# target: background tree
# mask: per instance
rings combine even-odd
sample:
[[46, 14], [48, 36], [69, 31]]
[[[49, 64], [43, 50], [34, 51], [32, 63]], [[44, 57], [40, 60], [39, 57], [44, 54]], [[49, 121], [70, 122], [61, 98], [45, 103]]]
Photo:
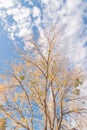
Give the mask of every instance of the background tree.
[[2, 108], [2, 111], [4, 115], [8, 120], [9, 118], [11, 122], [9, 125], [13, 128], [17, 130], [21, 129], [26, 130], [60, 130], [68, 130], [72, 128], [80, 128], [79, 126], [80, 124], [78, 118], [83, 119], [80, 121], [83, 121], [84, 116], [86, 116], [87, 109], [82, 104], [83, 100], [87, 99], [86, 98], [86, 97], [80, 95], [80, 88], [85, 79], [84, 75], [83, 70], [77, 66], [72, 67], [65, 52], [63, 47], [65, 46], [63, 40], [61, 40], [61, 37], [60, 32], [51, 30], [50, 35], [47, 33], [38, 38], [38, 42], [31, 39], [25, 38], [25, 42], [30, 45], [27, 52], [25, 51], [20, 51], [20, 60], [14, 61], [12, 65], [10, 70], [5, 70], [1, 75], [1, 83], [5, 89], [3, 93], [4, 96], [3, 99], [5, 103]]
[[6, 130], [6, 119], [5, 118], [1, 118], [0, 121], [0, 130]]

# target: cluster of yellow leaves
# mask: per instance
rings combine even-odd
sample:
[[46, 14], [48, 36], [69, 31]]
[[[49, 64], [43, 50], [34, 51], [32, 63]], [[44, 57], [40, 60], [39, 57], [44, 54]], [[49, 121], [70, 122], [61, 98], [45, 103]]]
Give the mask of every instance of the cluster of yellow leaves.
[[4, 85], [0, 84], [0, 93], [4, 93], [7, 89], [8, 88]]
[[23, 69], [24, 68], [22, 64], [21, 63], [17, 65], [14, 64], [12, 67], [13, 70], [15, 74], [16, 74], [20, 73]]
[[5, 118], [1, 118], [3, 119], [0, 119], [0, 128], [5, 128], [6, 122]]
[[0, 104], [4, 104], [5, 100], [5, 95], [4, 97], [5, 94], [8, 90], [6, 86], [5, 85], [1, 85], [0, 83]]

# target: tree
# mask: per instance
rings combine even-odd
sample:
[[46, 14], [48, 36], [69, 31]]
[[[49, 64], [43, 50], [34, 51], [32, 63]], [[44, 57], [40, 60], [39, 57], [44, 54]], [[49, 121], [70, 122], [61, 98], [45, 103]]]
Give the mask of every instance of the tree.
[[74, 128], [78, 129], [80, 124], [78, 119], [83, 119], [86, 114], [87, 110], [82, 104], [83, 100], [87, 99], [86, 98], [85, 96], [81, 96], [80, 93], [80, 88], [85, 79], [84, 74], [82, 69], [77, 66], [73, 67], [71, 66], [67, 56], [63, 51], [64, 42], [60, 42], [60, 33], [57, 31], [52, 31], [52, 35], [49, 36], [47, 33], [44, 33], [45, 39], [42, 36], [38, 38], [38, 41], [36, 41], [25, 38], [25, 42], [31, 46], [27, 49], [30, 49], [26, 52], [24, 51], [20, 51], [20, 60], [17, 61], [13, 63], [11, 68], [9, 71], [5, 70], [1, 75], [1, 83], [5, 89], [6, 90], [2, 93], [4, 94], [4, 98], [3, 99], [5, 103], [2, 108], [2, 111], [5, 117], [11, 120], [11, 122], [10, 126], [11, 126], [15, 129], [19, 130], [19, 128], [20, 128], [24, 130], [58, 130], [68, 130]]
[[0, 121], [0, 130], [6, 130], [6, 119], [5, 118], [1, 118]]

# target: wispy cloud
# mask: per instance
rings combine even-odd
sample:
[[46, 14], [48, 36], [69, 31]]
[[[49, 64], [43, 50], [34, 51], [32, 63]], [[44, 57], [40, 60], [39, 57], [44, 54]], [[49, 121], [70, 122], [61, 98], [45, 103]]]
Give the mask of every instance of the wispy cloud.
[[68, 50], [68, 47], [71, 51], [71, 53], [70, 57], [72, 57], [73, 62], [81, 62], [84, 58], [86, 55], [86, 51], [85, 49], [87, 48], [83, 48], [83, 44], [87, 41], [87, 39], [86, 35], [83, 34], [86, 32], [86, 25], [84, 24], [83, 17], [85, 13], [84, 10], [86, 9], [87, 5], [87, 3], [85, 3], [81, 0], [77, 0], [76, 2], [76, 0], [70, 1], [71, 0], [66, 0], [66, 2], [62, 1], [57, 2], [57, 0], [53, 3], [53, 1], [51, 0], [50, 3], [47, 4], [46, 9], [44, 15], [45, 19], [49, 18], [48, 23], [49, 24], [51, 18], [51, 22], [53, 22], [57, 24], [62, 25], [64, 26], [65, 24], [65, 27], [63, 31], [63, 36], [67, 37], [66, 38], [66, 43], [67, 41], [66, 45]]
[[[86, 15], [85, 11], [87, 6], [87, 2], [86, 2], [82, 0], [72, 0], [74, 1], [66, 0], [54, 0], [56, 1], [50, 0], [42, 0], [38, 1], [38, 6], [34, 1], [30, 0], [25, 0], [25, 4], [26, 3], [30, 6], [28, 7], [22, 3], [17, 0], [3, 0], [5, 1], [0, 0], [0, 19], [2, 20], [2, 24], [5, 29], [8, 33], [11, 39], [13, 39], [15, 42], [15, 37], [18, 37], [23, 39], [26, 35], [31, 35], [33, 26], [36, 26], [38, 30], [43, 31], [42, 26], [46, 27], [46, 28], [54, 24], [59, 25], [64, 27], [63, 30], [63, 37], [66, 37], [66, 43], [67, 49], [70, 49], [71, 51], [70, 57], [75, 57], [71, 59], [74, 62], [79, 62], [85, 58], [86, 54], [86, 48], [83, 48], [83, 46], [87, 40], [86, 36], [87, 32], [86, 31], [87, 27], [86, 22], [85, 23], [83, 17], [86, 17]], [[11, 16], [12, 20], [7, 18], [10, 16]], [[26, 48], [27, 47], [27, 43], [25, 43]], [[11, 23], [8, 22], [11, 20]]]
[[8, 8], [12, 7], [18, 3], [17, 0], [13, 1], [15, 0], [3, 0], [5, 1], [0, 0], [0, 8], [4, 8], [8, 9]]

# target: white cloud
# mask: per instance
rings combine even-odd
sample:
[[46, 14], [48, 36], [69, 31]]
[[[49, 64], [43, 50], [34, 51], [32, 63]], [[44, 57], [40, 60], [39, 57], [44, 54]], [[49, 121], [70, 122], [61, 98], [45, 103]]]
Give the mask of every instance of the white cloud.
[[24, 21], [22, 21], [28, 18], [30, 14], [30, 10], [26, 8], [22, 7], [19, 8], [15, 8], [7, 10], [7, 14], [10, 15], [12, 15], [14, 20], [18, 23], [20, 20], [22, 24]]
[[34, 6], [32, 9], [32, 15], [34, 20], [33, 25], [39, 26], [39, 25], [41, 22], [41, 11], [38, 7]]
[[40, 17], [41, 13], [40, 15], [40, 9], [38, 7], [34, 6], [33, 9], [33, 17], [35, 18], [36, 17]]
[[[13, 1], [14, 0], [10, 0], [12, 4], [11, 5], [13, 6], [9, 6], [7, 10], [0, 9], [0, 15], [3, 22], [5, 26], [4, 27], [8, 32], [10, 35], [9, 35], [12, 40], [15, 40], [14, 37], [15, 36], [23, 38], [26, 34], [30, 34], [30, 30], [31, 31], [30, 29], [29, 31], [31, 22], [30, 19], [30, 15], [31, 11], [30, 13], [31, 10], [28, 8], [22, 6], [21, 3], [18, 3], [16, 7]], [[12, 25], [10, 25], [8, 20], [7, 19], [8, 16], [12, 16], [14, 21], [10, 24]], [[4, 8], [4, 4], [2, 5]], [[7, 7], [7, 6], [5, 7], [6, 9]]]
[[71, 13], [77, 10], [80, 11], [78, 9], [80, 4], [82, 3], [82, 0], [72, 0], [74, 1], [67, 0], [66, 5], [67, 13]]
[[49, 0], [41, 0], [44, 4], [48, 4], [49, 2]]
[[17, 0], [0, 0], [0, 8], [4, 8], [2, 7], [7, 8], [12, 7], [18, 3]]
[[18, 31], [20, 32], [15, 35], [17, 36], [18, 35], [20, 37], [26, 37], [26, 34], [28, 37], [31, 33], [31, 32], [28, 28], [24, 27], [26, 28], [22, 28], [21, 31]]
[[[85, 43], [86, 39], [86, 36], [82, 35], [84, 36], [81, 35], [85, 27], [85, 24], [83, 22], [84, 8], [85, 10], [86, 6], [82, 0], [76, 0], [70, 1], [72, 0], [66, 0], [65, 4], [63, 1], [59, 1], [55, 0], [55, 1], [50, 0], [50, 2], [45, 3], [44, 15], [43, 15], [44, 17], [43, 22], [45, 23], [46, 27], [47, 27], [51, 26], [49, 25], [55, 23], [61, 26], [64, 25], [65, 25], [65, 28], [63, 28], [63, 34], [62, 32], [63, 37], [66, 37], [66, 42], [65, 40], [66, 44], [65, 45], [67, 48], [69, 54], [70, 51], [70, 53], [70, 55], [69, 55], [72, 60], [72, 62], [80, 62], [85, 58], [86, 52], [85, 48], [83, 48], [84, 41]], [[69, 51], [68, 49], [69, 49], [71, 50]], [[83, 40], [85, 39], [85, 41]]]

